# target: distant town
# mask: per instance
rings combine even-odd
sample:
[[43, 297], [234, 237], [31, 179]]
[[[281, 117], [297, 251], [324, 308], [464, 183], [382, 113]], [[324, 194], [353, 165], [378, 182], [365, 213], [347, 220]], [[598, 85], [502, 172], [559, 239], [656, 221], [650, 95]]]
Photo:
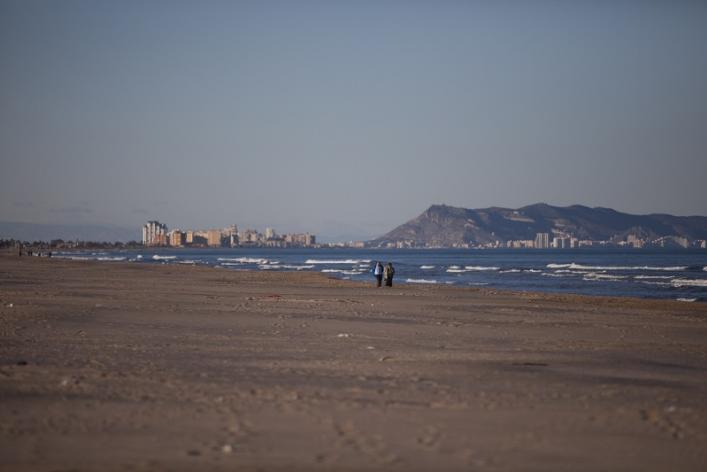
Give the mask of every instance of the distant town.
[[157, 221], [148, 221], [142, 228], [142, 246], [157, 247], [242, 247], [309, 248], [322, 247], [323, 245], [316, 243], [316, 235], [308, 233], [293, 233], [279, 234], [272, 228], [267, 228], [262, 233], [254, 229], [239, 230], [238, 226], [234, 224], [224, 228], [200, 230], [192, 230], [168, 229], [166, 225]]
[[[235, 223], [222, 228], [190, 229], [168, 228], [166, 224], [156, 220], [149, 221], [141, 227], [141, 240], [107, 242], [104, 231], [92, 239], [83, 239], [59, 233], [62, 237], [45, 241], [38, 238], [19, 238], [12, 226], [0, 227], [0, 248], [19, 247], [49, 249], [137, 249], [146, 247], [239, 248], [401, 248], [518, 249], [546, 249], [569, 250], [581, 248], [641, 248], [707, 249], [707, 216], [676, 216], [665, 214], [633, 215], [606, 208], [577, 205], [562, 207], [539, 203], [515, 209], [496, 207], [471, 209], [435, 204], [416, 217], [396, 227], [384, 235], [366, 241], [322, 242], [312, 233], [279, 233], [270, 226], [261, 231], [254, 229], [240, 229]], [[44, 234], [51, 233], [52, 225], [42, 229]], [[137, 236], [133, 230], [127, 230], [126, 234]], [[4, 239], [11, 235], [18, 239]]]
[[[168, 229], [166, 225], [157, 221], [149, 221], [142, 228], [142, 245], [149, 247], [250, 247], [297, 248], [341, 247], [364, 248], [368, 247], [389, 248], [440, 248], [445, 246], [437, 245], [433, 242], [422, 245], [412, 240], [389, 241], [381, 243], [357, 241], [321, 244], [317, 243], [315, 235], [308, 233], [296, 233], [278, 234], [274, 229], [267, 227], [263, 233], [253, 229], [239, 230], [236, 224], [221, 229], [193, 230]], [[646, 239], [632, 233], [620, 240], [595, 240], [579, 239], [570, 234], [541, 232], [536, 234], [535, 239], [521, 240], [495, 241], [475, 244], [470, 242], [450, 245], [456, 248], [483, 249], [509, 248], [514, 249], [571, 249], [591, 247], [645, 248], [651, 247], [660, 248], [707, 248], [707, 241], [703, 240], [692, 241], [680, 236], [665, 236], [653, 239]]]
[[513, 240], [503, 241], [499, 240], [482, 243], [454, 243], [448, 246], [439, 245], [434, 242], [421, 244], [413, 240], [386, 241], [375, 246], [389, 248], [440, 248], [444, 247], [478, 249], [498, 249], [502, 248], [519, 249], [570, 249], [595, 247], [616, 248], [696, 248], [707, 249], [707, 241], [702, 239], [692, 241], [687, 238], [679, 236], [664, 236], [653, 239], [644, 239], [632, 233], [623, 239], [595, 240], [580, 239], [566, 234], [554, 234], [546, 233], [536, 233], [535, 239], [523, 240]]

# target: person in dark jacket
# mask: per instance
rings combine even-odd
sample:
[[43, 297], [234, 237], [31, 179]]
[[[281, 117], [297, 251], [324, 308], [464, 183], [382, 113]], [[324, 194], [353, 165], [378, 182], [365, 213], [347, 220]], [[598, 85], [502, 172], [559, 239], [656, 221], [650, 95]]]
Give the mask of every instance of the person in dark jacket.
[[392, 287], [393, 277], [395, 273], [395, 270], [392, 264], [392, 263], [389, 262], [386, 266], [384, 270], [384, 276], [385, 286]]

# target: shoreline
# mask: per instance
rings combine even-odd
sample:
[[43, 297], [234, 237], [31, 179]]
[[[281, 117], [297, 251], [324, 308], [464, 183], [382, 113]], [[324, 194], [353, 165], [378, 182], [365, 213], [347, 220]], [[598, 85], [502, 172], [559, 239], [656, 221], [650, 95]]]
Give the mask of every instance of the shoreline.
[[378, 289], [370, 284], [334, 279], [317, 272], [230, 271], [201, 267], [0, 257], [0, 448], [0, 467], [15, 470], [370, 470], [701, 470], [707, 461], [707, 345], [707, 306], [662, 300], [514, 292], [483, 288], [409, 285]]
[[[658, 298], [627, 296], [617, 295], [613, 296], [565, 292], [522, 290], [515, 290], [495, 287], [490, 285], [478, 286], [468, 286], [437, 283], [433, 284], [400, 282], [395, 280], [395, 288], [401, 287], [427, 289], [447, 289], [477, 291], [484, 293], [514, 295], [520, 297], [541, 299], [549, 301], [553, 300], [565, 302], [576, 299], [588, 299], [584, 301], [621, 302], [631, 301], [655, 303], [664, 302], [668, 304], [664, 308], [668, 308], [675, 303], [682, 305], [707, 305], [707, 298], [692, 302], [688, 302], [673, 298]], [[225, 270], [225, 271], [256, 274], [281, 274], [295, 277], [302, 274], [315, 274], [327, 280], [335, 280], [353, 286], [368, 287], [375, 288], [373, 276], [370, 283], [362, 281], [340, 278], [318, 271], [290, 270], [272, 271], [268, 272], [246, 268], [232, 269], [206, 264], [171, 263], [163, 264], [156, 262], [122, 261], [78, 260], [59, 256], [54, 256], [50, 258], [44, 256], [40, 257], [32, 256], [31, 259], [87, 264], [107, 264], [111, 266], [116, 266], [165, 267], [185, 269], [191, 268]], [[5, 257], [14, 257], [0, 253], [0, 261]]]

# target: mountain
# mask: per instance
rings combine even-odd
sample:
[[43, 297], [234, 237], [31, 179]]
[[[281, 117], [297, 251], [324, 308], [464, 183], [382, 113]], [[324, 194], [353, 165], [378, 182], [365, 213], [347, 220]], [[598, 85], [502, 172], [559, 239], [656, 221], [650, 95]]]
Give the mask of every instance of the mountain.
[[680, 236], [689, 240], [707, 239], [707, 217], [697, 216], [682, 217], [664, 214], [636, 215], [622, 213], [612, 209], [599, 207], [592, 208], [580, 205], [557, 207], [542, 203], [515, 209], [493, 207], [481, 209], [470, 209], [441, 205], [433, 205], [417, 217], [399, 226], [388, 233], [370, 242], [371, 246], [381, 246], [402, 241], [406, 241], [416, 246], [450, 247], [468, 244], [481, 244], [512, 240], [532, 240], [539, 233], [564, 234], [583, 240], [606, 241], [611, 240], [620, 241], [632, 234], [644, 239], [654, 239], [664, 236]]
[[109, 242], [120, 241], [124, 242], [140, 240], [141, 236], [139, 228], [127, 228], [105, 225], [67, 225], [45, 224], [10, 222], [0, 222], [0, 239], [16, 239], [24, 241], [49, 241], [55, 239], [62, 239], [66, 241], [78, 239], [84, 241]]

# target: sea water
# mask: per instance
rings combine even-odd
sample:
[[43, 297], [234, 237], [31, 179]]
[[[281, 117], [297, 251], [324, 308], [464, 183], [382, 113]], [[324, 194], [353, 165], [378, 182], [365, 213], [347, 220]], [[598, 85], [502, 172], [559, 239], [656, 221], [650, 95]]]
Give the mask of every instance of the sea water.
[[608, 249], [534, 250], [505, 249], [489, 250], [439, 249], [280, 249], [274, 248], [168, 249], [146, 248], [141, 250], [90, 252], [58, 252], [57, 257], [83, 260], [92, 259], [107, 262], [128, 261], [141, 264], [183, 264], [204, 265], [227, 270], [307, 271], [321, 272], [331, 277], [374, 283], [372, 269], [376, 261], [392, 262], [395, 268], [395, 283], [499, 288], [520, 291], [538, 291], [595, 295], [674, 299], [686, 302], [707, 302], [707, 250], [630, 250]]

